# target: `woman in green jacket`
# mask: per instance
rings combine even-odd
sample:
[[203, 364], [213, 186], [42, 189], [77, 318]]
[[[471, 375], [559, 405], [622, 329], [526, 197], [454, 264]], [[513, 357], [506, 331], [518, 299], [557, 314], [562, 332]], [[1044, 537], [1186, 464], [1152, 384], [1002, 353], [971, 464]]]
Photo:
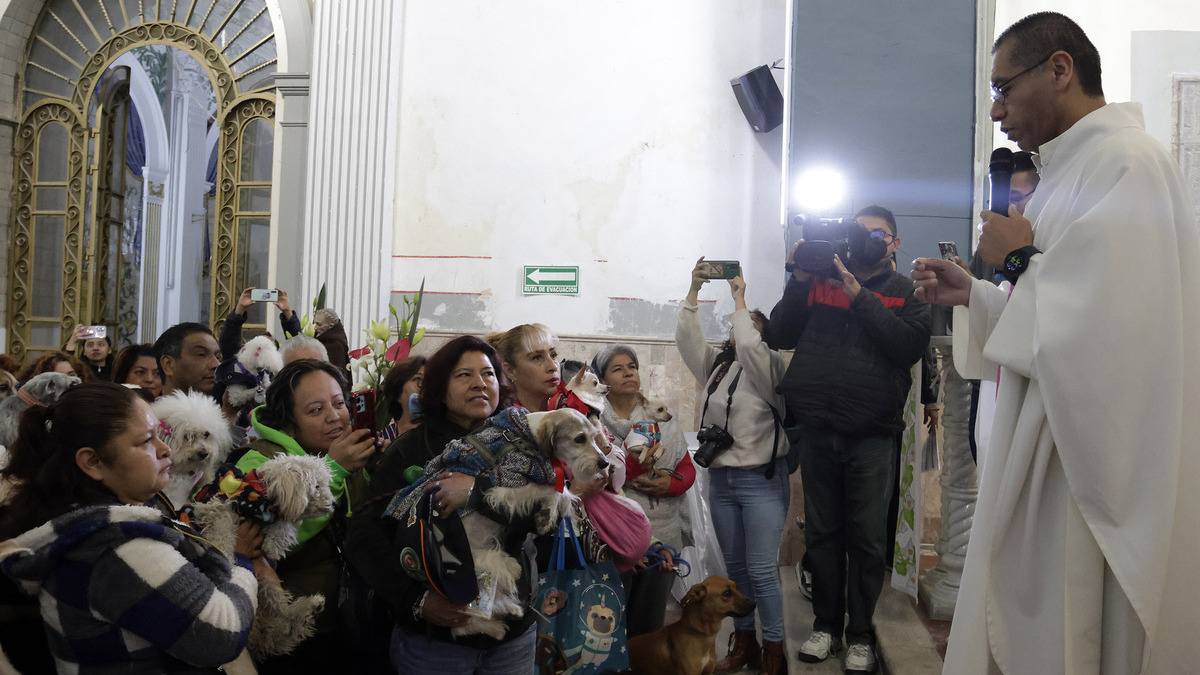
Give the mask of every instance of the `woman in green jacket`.
[[[267, 390], [265, 403], [251, 413], [252, 427], [258, 436], [237, 460], [237, 467], [243, 471], [253, 470], [276, 455], [316, 455], [324, 458], [331, 472], [331, 490], [338, 503], [338, 514], [351, 512], [355, 501], [361, 498], [365, 483], [363, 468], [377, 447], [369, 430], [353, 430], [343, 392], [343, 378], [336, 368], [323, 361], [302, 359], [288, 365], [280, 371]], [[341, 541], [330, 524], [335, 515], [310, 518], [302, 522], [298, 530], [297, 544], [279, 563], [277, 571], [284, 587], [295, 595], [322, 593], [325, 598], [325, 609], [317, 620], [316, 634], [287, 655], [269, 659], [259, 665], [259, 673], [330, 673], [339, 670], [339, 643], [337, 615], [339, 588]]]

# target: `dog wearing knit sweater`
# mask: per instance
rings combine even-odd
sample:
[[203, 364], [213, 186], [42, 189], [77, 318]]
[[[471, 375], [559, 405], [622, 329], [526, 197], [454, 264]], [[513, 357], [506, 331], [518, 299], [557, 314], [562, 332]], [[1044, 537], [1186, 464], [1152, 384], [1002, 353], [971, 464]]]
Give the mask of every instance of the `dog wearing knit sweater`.
[[[482, 429], [447, 445], [443, 452], [426, 464], [424, 476], [397, 494], [384, 515], [414, 524], [426, 483], [444, 470], [489, 478], [492, 486], [482, 495], [488, 507], [501, 517], [512, 518], [532, 515], [539, 534], [553, 531], [562, 517], [570, 514], [574, 496], [555, 488], [568, 476], [593, 476], [608, 469], [608, 462], [600, 448], [602, 431], [577, 410], [567, 408], [546, 412], [531, 413], [522, 408], [509, 408], [490, 418]], [[472, 555], [481, 600], [491, 600], [489, 610], [471, 608], [469, 622], [452, 630], [455, 636], [482, 634], [501, 640], [507, 632], [506, 618], [523, 616], [524, 606], [516, 587], [522, 566], [501, 548], [507, 526], [478, 510], [460, 512]]]
[[[330, 472], [323, 459], [311, 456], [280, 455], [269, 460], [253, 471], [245, 475], [230, 465], [221, 468], [210, 485], [201, 489], [188, 512], [188, 520], [216, 547], [232, 559], [237, 525], [243, 519], [254, 520], [262, 525], [264, 558], [275, 563], [297, 542], [297, 526], [303, 519], [325, 515], [333, 511], [334, 501], [330, 488]], [[319, 594], [295, 597], [276, 583], [260, 583], [258, 595], [259, 604], [246, 649], [256, 658], [290, 653], [301, 642], [313, 634], [315, 619], [328, 600]]]

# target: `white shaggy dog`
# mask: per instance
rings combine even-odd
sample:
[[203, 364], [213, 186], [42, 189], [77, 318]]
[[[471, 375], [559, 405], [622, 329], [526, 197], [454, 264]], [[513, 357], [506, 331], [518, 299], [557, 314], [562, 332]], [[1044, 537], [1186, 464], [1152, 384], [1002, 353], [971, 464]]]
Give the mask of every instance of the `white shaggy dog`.
[[[230, 471], [215, 476], [214, 483], [220, 487], [209, 496], [206, 489], [197, 495], [203, 499], [193, 505], [195, 523], [216, 547], [232, 556], [236, 526], [243, 518], [254, 518], [251, 510], [243, 507], [260, 503], [271, 513], [271, 521], [262, 523], [263, 553], [270, 561], [278, 561], [295, 544], [298, 524], [303, 519], [328, 514], [333, 511], [334, 501], [329, 485], [331, 479], [329, 469], [324, 460], [315, 456], [280, 455], [270, 459], [244, 478], [235, 478]], [[260, 482], [257, 486], [247, 479]]]
[[229, 426], [216, 402], [203, 393], [179, 391], [159, 399], [152, 404], [152, 410], [159, 419], [161, 439], [171, 448], [172, 464], [168, 486], [164, 491], [175, 507], [180, 508], [192, 500], [192, 496], [197, 488], [210, 482], [214, 476], [216, 468], [225, 460], [234, 443]]
[[[215, 490], [210, 499], [191, 505], [191, 522], [212, 544], [233, 559], [237, 524], [245, 517], [254, 519], [253, 513], [268, 509], [273, 519], [262, 524], [264, 557], [273, 562], [278, 561], [295, 545], [298, 524], [303, 519], [332, 513], [335, 501], [330, 490], [330, 472], [324, 460], [313, 456], [279, 455], [239, 479], [235, 472], [225, 472], [214, 479]], [[248, 651], [256, 658], [289, 653], [300, 643], [313, 634], [315, 620], [327, 600], [318, 594], [296, 598], [276, 583], [264, 582], [258, 586], [258, 606], [247, 645]]]
[[[462, 519], [470, 545], [477, 578], [495, 580], [495, 599], [489, 616], [475, 615], [464, 625], [451, 630], [456, 635], [485, 634], [501, 640], [507, 631], [503, 618], [523, 616], [524, 608], [516, 585], [521, 572], [520, 563], [503, 551], [500, 543], [506, 534], [504, 525], [478, 512], [472, 512]], [[605, 444], [602, 430], [576, 410], [565, 408], [548, 412], [528, 414], [527, 419], [538, 449], [545, 458], [554, 458], [566, 465], [574, 477], [590, 477], [608, 470], [608, 461], [600, 447]], [[572, 515], [573, 496], [568, 492], [558, 493], [553, 485], [531, 483], [517, 487], [493, 487], [483, 495], [488, 505], [497, 512], [513, 518], [534, 514], [538, 532], [544, 534], [554, 531], [562, 517]]]
[[257, 387], [250, 387], [238, 384], [232, 384], [225, 391], [224, 395], [226, 402], [236, 409], [249, 405], [262, 405], [265, 401], [265, 393], [274, 377], [283, 367], [283, 359], [273, 340], [268, 336], [263, 335], [251, 339], [238, 351], [237, 360], [246, 371], [258, 378]]
[[70, 388], [80, 384], [81, 380], [76, 376], [53, 372], [46, 372], [33, 377], [18, 390], [15, 396], [11, 396], [0, 401], [0, 445], [9, 448], [15, 443], [19, 427], [21, 414], [31, 406], [48, 406], [57, 401], [60, 396]]

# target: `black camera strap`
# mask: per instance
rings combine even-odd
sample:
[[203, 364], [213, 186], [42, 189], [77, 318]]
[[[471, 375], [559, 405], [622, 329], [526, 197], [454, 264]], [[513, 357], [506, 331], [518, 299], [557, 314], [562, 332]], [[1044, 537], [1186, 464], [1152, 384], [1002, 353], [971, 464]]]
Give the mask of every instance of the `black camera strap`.
[[[779, 431], [783, 428], [783, 422], [777, 409], [768, 401], [764, 401], [772, 413], [773, 419], [773, 439], [771, 459], [766, 465], [765, 476], [768, 480], [774, 478], [776, 461], [778, 454]], [[727, 433], [732, 410], [733, 396], [745, 368], [739, 365], [739, 369], [730, 384], [728, 392], [726, 411], [726, 420], [723, 427]], [[704, 427], [706, 415], [711, 397], [726, 373], [724, 372], [715, 375], [708, 389], [700, 420], [700, 426]], [[728, 366], [732, 364], [723, 364]]]
[[774, 478], [778, 451], [779, 432], [783, 427], [783, 423], [777, 409], [769, 402], [765, 401], [773, 416], [773, 441], [771, 458], [766, 467], [765, 478], [769, 480]]
[[[723, 427], [728, 433], [728, 427], [731, 413], [733, 397], [744, 369], [740, 367], [729, 386], [727, 401], [726, 420]], [[721, 373], [715, 379], [708, 389], [700, 421], [700, 426], [703, 427], [709, 404], [711, 397], [725, 373]]]

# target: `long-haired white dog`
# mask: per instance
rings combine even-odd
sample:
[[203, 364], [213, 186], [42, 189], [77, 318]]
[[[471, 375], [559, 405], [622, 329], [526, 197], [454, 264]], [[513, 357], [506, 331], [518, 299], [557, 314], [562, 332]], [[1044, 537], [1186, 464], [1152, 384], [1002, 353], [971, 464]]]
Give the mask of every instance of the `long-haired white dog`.
[[218, 404], [210, 397], [201, 393], [180, 391], [160, 398], [152, 404], [152, 409], [159, 420], [159, 429], [162, 439], [171, 449], [172, 464], [168, 486], [164, 491], [175, 507], [180, 508], [191, 501], [195, 490], [211, 481], [218, 466], [224, 462], [234, 443], [231, 432]]
[[[269, 522], [262, 522], [263, 554], [271, 562], [279, 561], [296, 543], [298, 525], [303, 519], [332, 513], [335, 502], [329, 486], [331, 476], [324, 459], [312, 456], [278, 455], [242, 477], [235, 470], [224, 471], [214, 478], [212, 495], [206, 487], [199, 495], [208, 499], [191, 505], [190, 522], [215, 546], [232, 560], [238, 522], [257, 509], [267, 508], [271, 514]], [[318, 594], [295, 597], [276, 583], [260, 583], [258, 589], [259, 604], [246, 648], [256, 658], [290, 653], [301, 642], [313, 634], [315, 620], [327, 599]]]
[[237, 353], [237, 360], [245, 370], [256, 377], [258, 386], [252, 387], [232, 383], [225, 391], [224, 398], [233, 408], [241, 408], [248, 405], [262, 405], [265, 401], [265, 393], [273, 379], [283, 367], [282, 357], [273, 340], [269, 336], [261, 335], [248, 341]]
[[[522, 570], [519, 563], [501, 548], [506, 526], [477, 511], [463, 517], [463, 523], [470, 545], [477, 578], [495, 579], [496, 593], [490, 616], [473, 616], [465, 625], [452, 629], [455, 635], [485, 634], [501, 640], [506, 633], [505, 618], [522, 616], [525, 610], [516, 585]], [[544, 458], [556, 458], [567, 467], [572, 476], [588, 479], [609, 469], [608, 461], [601, 448], [606, 444], [601, 429], [576, 410], [564, 408], [554, 411], [528, 414], [527, 419], [538, 449]], [[543, 534], [554, 531], [562, 517], [572, 517], [573, 498], [569, 492], [558, 493], [554, 485], [531, 483], [515, 487], [493, 487], [483, 495], [488, 505], [498, 513], [516, 518], [534, 514], [537, 530]]]

